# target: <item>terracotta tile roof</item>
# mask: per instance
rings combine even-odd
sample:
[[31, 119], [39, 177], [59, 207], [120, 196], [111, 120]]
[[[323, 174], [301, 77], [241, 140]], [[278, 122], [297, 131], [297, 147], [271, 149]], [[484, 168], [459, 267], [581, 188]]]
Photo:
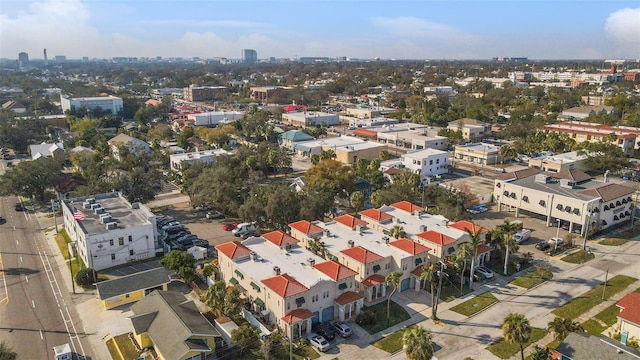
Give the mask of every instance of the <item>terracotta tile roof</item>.
[[260, 281], [264, 284], [277, 294], [282, 297], [287, 297], [291, 296], [310, 290], [288, 274], [283, 274], [268, 278]]
[[389, 245], [393, 246], [410, 254], [415, 255], [427, 252], [429, 252], [431, 249], [420, 244], [412, 240], [405, 238], [403, 238], [398, 240], [390, 242]]
[[303, 320], [309, 319], [309, 318], [313, 317], [313, 313], [310, 310], [306, 309], [295, 309], [283, 317], [282, 318], [283, 321], [288, 324], [294, 324]]
[[421, 238], [432, 243], [442, 246], [453, 243], [457, 240], [433, 230], [429, 230], [425, 232], [415, 235]]
[[263, 238], [276, 245], [280, 247], [287, 244], [293, 244], [298, 243], [298, 240], [280, 230], [276, 230], [262, 235]]
[[496, 179], [501, 180], [517, 180], [529, 177], [537, 174], [543, 171], [537, 168], [526, 168], [528, 169], [524, 169], [513, 172], [508, 173], [504, 173], [496, 175]]
[[373, 130], [366, 129], [360, 128], [358, 128], [354, 131], [354, 135], [364, 137], [373, 138], [373, 139], [377, 138], [377, 132]]
[[415, 269], [411, 271], [411, 275], [412, 274], [416, 276], [420, 277], [423, 272], [424, 265], [418, 265]]
[[348, 248], [340, 251], [344, 254], [363, 264], [371, 263], [372, 262], [377, 261], [383, 258], [383, 257], [377, 254], [372, 252], [367, 249], [360, 246], [356, 246], [358, 247]]
[[580, 182], [591, 179], [592, 177], [580, 170], [573, 168], [575, 169], [569, 169], [563, 170], [559, 172], [554, 176], [561, 179], [566, 179], [571, 180], [576, 182]]
[[289, 224], [290, 227], [297, 230], [309, 235], [311, 234], [322, 233], [323, 229], [321, 227], [314, 224], [306, 220], [301, 220], [296, 222]]
[[478, 256], [479, 255], [489, 252], [493, 250], [491, 247], [484, 244], [481, 244], [476, 247], [477, 251]]
[[245, 257], [250, 255], [251, 250], [245, 246], [239, 241], [233, 241], [225, 243], [215, 246], [218, 252], [222, 253], [226, 256], [231, 259], [235, 259]]
[[617, 316], [622, 319], [640, 326], [640, 293], [629, 293], [619, 300], [616, 305], [622, 309], [622, 310]]
[[329, 260], [324, 262], [318, 263], [313, 266], [315, 269], [321, 272], [329, 277], [335, 281], [341, 280], [348, 277], [356, 275], [357, 273], [349, 268], [333, 260]]
[[360, 215], [365, 216], [372, 219], [377, 221], [378, 222], [383, 222], [389, 220], [390, 220], [394, 217], [391, 215], [374, 208], [372, 208], [359, 212]]
[[363, 296], [355, 292], [349, 291], [347, 291], [342, 294], [335, 299], [334, 302], [338, 304], [343, 305], [356, 301], [362, 298]]
[[374, 274], [365, 279], [362, 283], [363, 285], [368, 287], [373, 286], [380, 284], [385, 283], [385, 277], [384, 277], [380, 275]]
[[405, 171], [395, 168], [390, 168], [385, 171], [384, 170], [384, 174], [391, 175], [399, 174], [404, 172]]
[[488, 232], [488, 229], [482, 227], [469, 221], [462, 220], [449, 224], [448, 225], [448, 226], [462, 231], [467, 231], [467, 229], [473, 233], [474, 235], [478, 232], [482, 233], [483, 232]]
[[346, 214], [344, 215], [338, 216], [334, 218], [335, 221], [347, 226], [351, 228], [355, 228], [356, 225], [367, 225], [367, 222], [351, 215]]
[[594, 189], [585, 190], [578, 193], [585, 195], [596, 197], [600, 197], [605, 202], [625, 196], [633, 194], [635, 190], [631, 188], [618, 184], [610, 183]]
[[412, 203], [408, 201], [401, 201], [390, 205], [395, 208], [413, 214], [415, 210], [416, 211], [420, 211], [424, 210], [423, 208]]

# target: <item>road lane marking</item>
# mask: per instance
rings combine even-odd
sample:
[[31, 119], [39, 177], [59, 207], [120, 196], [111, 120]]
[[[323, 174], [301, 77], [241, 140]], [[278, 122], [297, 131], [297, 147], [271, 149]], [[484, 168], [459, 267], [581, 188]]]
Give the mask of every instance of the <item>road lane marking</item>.
[[40, 337], [43, 341], [44, 337], [43, 339], [43, 334], [42, 330], [39, 330], [40, 336]]
[[29, 283], [28, 276], [25, 276], [26, 283], [28, 284]]
[[35, 308], [35, 303], [33, 299], [32, 302], [32, 307]]
[[21, 263], [22, 261], [23, 263], [23, 259], [21, 255], [19, 258]]

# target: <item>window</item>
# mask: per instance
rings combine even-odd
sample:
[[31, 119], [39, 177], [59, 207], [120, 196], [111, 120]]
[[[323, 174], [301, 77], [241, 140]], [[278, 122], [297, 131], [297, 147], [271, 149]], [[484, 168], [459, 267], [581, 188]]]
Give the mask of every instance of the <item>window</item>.
[[385, 269], [389, 269], [390, 268], [390, 264], [388, 263], [386, 264], [385, 265]]
[[509, 192], [508, 191], [504, 191], [503, 194], [504, 196], [508, 197], [509, 196]]
[[615, 207], [613, 203], [610, 203], [609, 206], [610, 209], [614, 209]]
[[126, 294], [125, 297], [126, 298], [130, 298], [130, 294]]
[[121, 236], [118, 240], [120, 246], [124, 245], [124, 238], [122, 237]]
[[115, 254], [111, 254], [111, 260], [115, 260], [116, 259]]
[[496, 186], [496, 187], [500, 188], [501, 187], [501, 183], [497, 183]]
[[515, 192], [512, 192], [510, 195], [511, 198], [516, 199], [516, 195]]
[[622, 204], [619, 199], [616, 203], [616, 206], [621, 206]]
[[134, 250], [132, 249], [130, 250], [129, 251], [129, 256], [133, 256], [134, 254]]
[[338, 287], [339, 290], [345, 290], [347, 288], [347, 284], [345, 283], [340, 283]]
[[113, 246], [114, 244], [114, 240], [112, 239], [109, 240], [110, 246]]
[[429, 165], [433, 165], [433, 160], [429, 160]]
[[374, 265], [372, 269], [374, 272], [375, 273], [381, 270], [381, 266], [379, 265]]
[[527, 197], [526, 195], [522, 197], [522, 201], [523, 201], [527, 203], [529, 202], [529, 200], [528, 195]]
[[556, 208], [559, 210], [562, 210], [563, 209], [563, 205], [559, 204], [558, 204]]
[[572, 208], [569, 206], [567, 206], [564, 208], [565, 212], [571, 212]]
[[436, 164], [439, 164], [440, 163], [440, 159], [436, 159]]
[[609, 210], [609, 206], [605, 204], [604, 207], [604, 211], [608, 211]]
[[614, 215], [614, 216], [613, 220], [616, 221], [620, 220], [619, 219], [617, 215]]
[[580, 212], [578, 208], [574, 208], [573, 210], [573, 214], [578, 215], [580, 214]]
[[129, 235], [128, 238], [128, 242], [131, 243], [132, 241], [132, 235]]
[[449, 247], [448, 249], [448, 253], [451, 254], [455, 253], [455, 248], [453, 247]]

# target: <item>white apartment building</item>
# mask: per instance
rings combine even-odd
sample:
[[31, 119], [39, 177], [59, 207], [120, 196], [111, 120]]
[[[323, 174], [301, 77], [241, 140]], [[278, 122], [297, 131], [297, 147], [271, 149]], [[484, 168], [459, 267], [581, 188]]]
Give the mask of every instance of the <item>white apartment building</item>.
[[205, 126], [214, 127], [223, 124], [235, 121], [241, 119], [245, 114], [244, 112], [234, 111], [212, 111], [208, 112], [187, 115], [187, 119], [193, 122], [193, 126]]
[[340, 136], [336, 137], [330, 137], [314, 140], [297, 142], [293, 145], [293, 149], [299, 154], [303, 156], [310, 157], [314, 155], [319, 154], [324, 150], [331, 150], [335, 152], [337, 161], [346, 164], [351, 164], [356, 163], [358, 159], [362, 159], [371, 160], [379, 157], [380, 152], [387, 149], [386, 145], [371, 141], [367, 141], [351, 136]]
[[118, 114], [123, 108], [123, 102], [122, 98], [113, 96], [95, 97], [73, 98], [63, 95], [61, 95], [60, 100], [63, 112], [74, 108], [77, 109], [83, 107], [90, 109], [100, 109], [104, 111], [110, 111], [114, 115]]
[[223, 155], [229, 155], [230, 153], [223, 149], [214, 149], [210, 150], [207, 150], [195, 152], [175, 154], [171, 154], [169, 157], [170, 161], [170, 169], [176, 173], [181, 174], [184, 167], [195, 163], [204, 162], [208, 163], [213, 161], [217, 157]]
[[443, 174], [448, 172], [448, 164], [449, 156], [448, 152], [434, 149], [424, 149], [411, 151], [397, 159], [394, 159], [381, 162], [380, 166], [380, 170], [384, 172], [390, 169], [399, 169], [405, 171], [410, 171], [419, 175], [420, 175], [421, 179], [425, 179], [437, 175]]
[[118, 193], [116, 192], [62, 201], [64, 227], [75, 246], [77, 253], [87, 266], [96, 270], [100, 270], [155, 256], [156, 242], [156, 217], [147, 206], [139, 203], [130, 203]]
[[499, 211], [505, 209], [514, 210], [517, 218], [522, 212], [541, 215], [545, 217], [548, 226], [560, 226], [564, 221], [568, 223], [570, 232], [576, 231], [583, 235], [587, 231], [604, 229], [630, 220], [633, 211], [632, 196], [636, 190], [619, 184], [596, 181], [582, 171], [575, 169], [564, 170], [557, 173], [542, 172], [535, 167], [501, 175], [495, 180], [494, 198], [499, 207]]
[[490, 165], [498, 163], [503, 159], [499, 152], [500, 147], [493, 144], [485, 143], [471, 143], [473, 144], [460, 145], [456, 145], [454, 149], [454, 157], [455, 159], [474, 163], [482, 165]]
[[336, 114], [321, 112], [311, 112], [303, 111], [305, 112], [300, 112], [282, 113], [282, 121], [286, 123], [290, 124], [294, 126], [304, 127], [327, 126], [339, 125], [340, 121], [339, 116]]

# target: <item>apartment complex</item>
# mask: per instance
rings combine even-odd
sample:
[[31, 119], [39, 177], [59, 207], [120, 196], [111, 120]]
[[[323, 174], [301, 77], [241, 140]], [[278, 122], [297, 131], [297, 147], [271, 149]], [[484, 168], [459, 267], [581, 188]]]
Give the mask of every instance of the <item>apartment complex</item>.
[[422, 149], [408, 152], [397, 159], [393, 159], [381, 162], [380, 166], [380, 170], [384, 172], [391, 169], [398, 169], [402, 171], [408, 171], [419, 174], [422, 180], [432, 176], [443, 174], [448, 172], [449, 168], [448, 162], [449, 158], [448, 152], [434, 149]]
[[371, 160], [379, 157], [380, 153], [388, 148], [386, 145], [367, 141], [349, 136], [338, 136], [340, 137], [323, 138], [316, 140], [296, 142], [292, 145], [294, 150], [298, 153], [304, 156], [310, 157], [314, 155], [319, 154], [323, 151], [331, 150], [335, 152], [336, 156], [336, 160], [346, 164], [351, 164], [356, 163], [358, 159], [362, 159]]
[[70, 111], [73, 109], [84, 108], [92, 110], [97, 109], [104, 111], [108, 111], [114, 115], [118, 114], [123, 108], [123, 102], [122, 98], [111, 96], [94, 97], [72, 98], [61, 94], [60, 100], [63, 112]]
[[64, 226], [78, 254], [87, 266], [96, 270], [100, 270], [135, 261], [155, 257], [156, 241], [156, 217], [147, 206], [139, 203], [130, 203], [120, 194], [115, 192], [86, 197], [64, 200], [62, 204]]
[[544, 131], [568, 134], [570, 138], [574, 139], [577, 143], [586, 142], [594, 142], [592, 143], [611, 141], [617, 144], [626, 154], [632, 154], [637, 142], [636, 140], [640, 135], [640, 128], [611, 126], [595, 123], [590, 123], [578, 121], [567, 121], [559, 123], [542, 126]]
[[266, 86], [262, 87], [250, 87], [250, 97], [252, 100], [256, 100], [266, 104], [269, 100], [269, 96], [272, 96], [287, 90], [288, 88], [283, 87], [279, 86]]
[[309, 127], [324, 126], [326, 127], [340, 124], [340, 120], [338, 115], [336, 114], [321, 112], [309, 112], [306, 111], [302, 112], [294, 112], [286, 113], [282, 114], [282, 121], [291, 125], [301, 127]]
[[223, 149], [214, 149], [210, 150], [207, 150], [195, 152], [175, 154], [171, 154], [169, 157], [170, 163], [170, 169], [176, 173], [181, 174], [184, 167], [197, 163], [203, 162], [208, 163], [213, 161], [217, 157], [221, 155], [229, 155], [230, 153]]
[[227, 88], [223, 86], [194, 86], [192, 85], [183, 89], [183, 96], [184, 100], [191, 102], [204, 101], [208, 101], [213, 100], [219, 98], [221, 93], [225, 91]]

